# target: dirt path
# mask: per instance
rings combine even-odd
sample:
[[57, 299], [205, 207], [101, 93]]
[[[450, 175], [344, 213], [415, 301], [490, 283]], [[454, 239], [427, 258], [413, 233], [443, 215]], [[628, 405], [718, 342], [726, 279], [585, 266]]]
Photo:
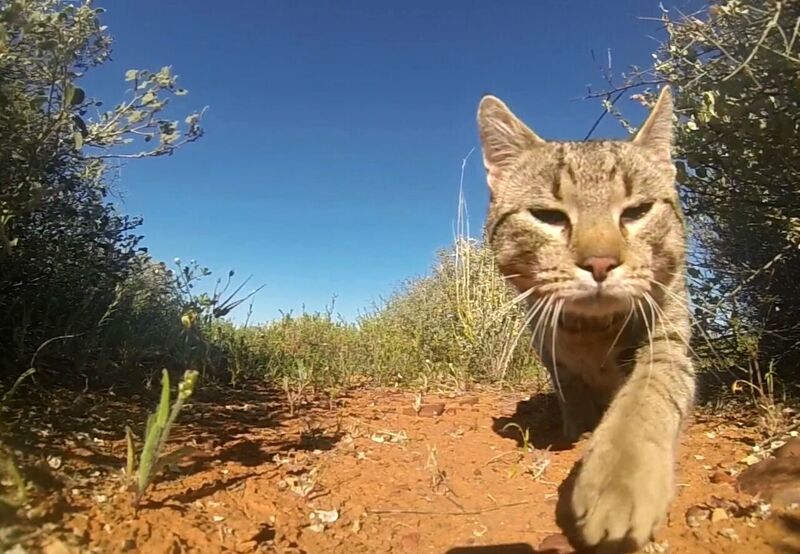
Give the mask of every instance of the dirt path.
[[[534, 553], [545, 538], [559, 531], [553, 520], [557, 488], [577, 460], [584, 445], [566, 448], [554, 442], [558, 418], [548, 397], [518, 403], [523, 396], [482, 391], [456, 397], [425, 397], [427, 408], [415, 416], [412, 394], [373, 390], [357, 392], [332, 409], [324, 402], [301, 409], [297, 417], [289, 418], [283, 405], [269, 390], [251, 390], [198, 397], [181, 416], [172, 444], [194, 444], [199, 451], [156, 484], [135, 518], [119, 479], [125, 451], [122, 431], [126, 422], [138, 429], [152, 401], [93, 398], [50, 398], [43, 407], [29, 406], [15, 444], [39, 462], [38, 483], [44, 491], [24, 514], [35, 526], [31, 535], [14, 537], [26, 527], [11, 524], [0, 541], [21, 543], [23, 549], [8, 552], [103, 552], [267, 552]], [[749, 496], [738, 493], [727, 473], [752, 451], [756, 430], [724, 416], [698, 411], [682, 441], [678, 492], [667, 523], [649, 548], [651, 552], [722, 553], [800, 552], [800, 511], [775, 511], [766, 518]], [[533, 452], [522, 450], [519, 429], [501, 430], [508, 421], [529, 429]]]

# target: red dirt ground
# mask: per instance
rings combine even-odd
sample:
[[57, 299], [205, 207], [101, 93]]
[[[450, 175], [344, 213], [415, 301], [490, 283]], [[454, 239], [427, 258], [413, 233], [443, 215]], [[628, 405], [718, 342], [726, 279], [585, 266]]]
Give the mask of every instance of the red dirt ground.
[[[134, 552], [157, 553], [201, 552], [418, 553], [543, 552], [542, 541], [559, 532], [554, 517], [557, 488], [580, 456], [584, 443], [569, 447], [557, 443], [558, 418], [550, 396], [539, 395], [524, 403], [526, 396], [479, 389], [463, 395], [425, 395], [422, 414], [415, 414], [413, 393], [374, 389], [355, 392], [332, 406], [325, 400], [301, 407], [295, 417], [289, 417], [284, 403], [273, 391], [256, 387], [241, 391], [203, 390], [181, 414], [170, 444], [192, 444], [198, 450], [157, 481], [135, 516], [120, 477], [125, 455], [124, 424], [139, 430], [153, 399], [61, 394], [13, 406], [3, 416], [14, 427], [10, 441], [37, 487], [28, 506], [14, 513], [0, 510], [0, 549], [10, 553]], [[800, 512], [795, 504], [763, 514], [750, 496], [739, 492], [730, 474], [745, 467], [740, 461], [753, 452], [752, 445], [762, 439], [756, 427], [737, 422], [735, 417], [697, 410], [681, 441], [677, 495], [667, 522], [647, 551], [678, 553], [735, 553], [800, 552]], [[518, 429], [501, 430], [511, 420], [530, 430], [531, 451], [521, 449]]]

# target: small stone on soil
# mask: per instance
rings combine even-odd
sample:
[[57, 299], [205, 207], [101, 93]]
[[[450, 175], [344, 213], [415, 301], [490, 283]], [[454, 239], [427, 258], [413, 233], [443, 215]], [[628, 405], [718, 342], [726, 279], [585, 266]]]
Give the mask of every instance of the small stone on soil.
[[726, 510], [722, 508], [714, 508], [712, 512], [710, 518], [712, 523], [714, 523], [725, 520], [729, 518], [728, 514]]
[[739, 541], [739, 537], [737, 533], [736, 533], [734, 529], [729, 527], [729, 528], [720, 529], [719, 533], [720, 535], [729, 539], [732, 541], [737, 542]]
[[669, 541], [663, 541], [661, 542], [651, 542], [646, 545], [645, 546], [642, 551], [646, 554], [661, 554], [665, 553], [669, 551]]
[[689, 527], [699, 527], [702, 521], [709, 519], [711, 513], [710, 510], [700, 506], [693, 506], [687, 510], [686, 515], [686, 522]]
[[400, 542], [401, 546], [403, 552], [412, 553], [417, 552], [419, 546], [420, 538], [419, 533], [414, 532], [403, 535]]
[[553, 534], [545, 538], [540, 544], [537, 550], [543, 554], [573, 554], [575, 551], [565, 535], [561, 534]]
[[722, 484], [724, 483], [733, 484], [736, 482], [736, 478], [727, 472], [721, 469], [719, 469], [713, 473], [710, 477], [710, 481], [715, 484]]

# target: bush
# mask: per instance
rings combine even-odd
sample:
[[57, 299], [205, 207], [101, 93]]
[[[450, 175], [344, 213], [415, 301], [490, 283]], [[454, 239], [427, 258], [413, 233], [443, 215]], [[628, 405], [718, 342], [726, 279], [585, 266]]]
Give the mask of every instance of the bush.
[[472, 381], [514, 382], [540, 375], [540, 366], [533, 349], [529, 347], [531, 336], [523, 324], [523, 312], [509, 286], [500, 275], [486, 246], [462, 236], [451, 249], [440, 253], [431, 275], [407, 283], [379, 310], [361, 321], [360, 327], [366, 343], [373, 346], [368, 352], [370, 365], [374, 374], [384, 380], [436, 379], [450, 381], [460, 388]]
[[[51, 376], [74, 378], [77, 370], [89, 372], [112, 361], [123, 365], [146, 354], [140, 350], [133, 355], [132, 343], [139, 349], [144, 338], [121, 334], [133, 321], [149, 314], [137, 313], [139, 300], [125, 297], [126, 287], [136, 289], [136, 280], [150, 279], [135, 230], [141, 221], [119, 214], [108, 199], [107, 171], [114, 159], [169, 155], [177, 148], [202, 136], [198, 113], [185, 117], [185, 126], [162, 117], [170, 99], [184, 94], [169, 66], [155, 72], [130, 70], [124, 75], [129, 87], [128, 98], [110, 110], [100, 111], [102, 103], [90, 97], [78, 84], [81, 77], [109, 59], [111, 39], [99, 18], [102, 11], [87, 1], [39, 0], [14, 0], [0, 4], [0, 361], [0, 377], [19, 374], [37, 351], [39, 360], [52, 368]], [[122, 320], [103, 336], [103, 328], [114, 314]], [[153, 283], [153, 294], [166, 294]], [[99, 113], [94, 120], [86, 116], [90, 111]], [[164, 321], [152, 322], [155, 329]]]
[[323, 313], [288, 315], [260, 327], [237, 328], [229, 323], [217, 323], [208, 334], [215, 346], [225, 353], [231, 375], [259, 375], [294, 391], [335, 394], [339, 390], [368, 380], [381, 385], [447, 385], [461, 390], [476, 382], [514, 384], [544, 375], [533, 349], [529, 347], [530, 333], [523, 325], [523, 311], [512, 292], [497, 270], [488, 249], [476, 241], [461, 237], [451, 249], [441, 253], [430, 275], [404, 284], [389, 300], [355, 323], [334, 319], [332, 309]]

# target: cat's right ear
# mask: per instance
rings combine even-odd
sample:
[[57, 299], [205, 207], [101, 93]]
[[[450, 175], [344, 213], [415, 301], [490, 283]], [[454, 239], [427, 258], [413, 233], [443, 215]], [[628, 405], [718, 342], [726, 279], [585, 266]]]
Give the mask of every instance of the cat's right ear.
[[491, 95], [486, 95], [481, 100], [478, 110], [478, 125], [483, 155], [484, 164], [487, 171], [489, 187], [494, 190], [497, 177], [501, 170], [509, 165], [523, 152], [533, 147], [545, 144], [545, 142], [511, 112], [509, 108], [499, 99]]

